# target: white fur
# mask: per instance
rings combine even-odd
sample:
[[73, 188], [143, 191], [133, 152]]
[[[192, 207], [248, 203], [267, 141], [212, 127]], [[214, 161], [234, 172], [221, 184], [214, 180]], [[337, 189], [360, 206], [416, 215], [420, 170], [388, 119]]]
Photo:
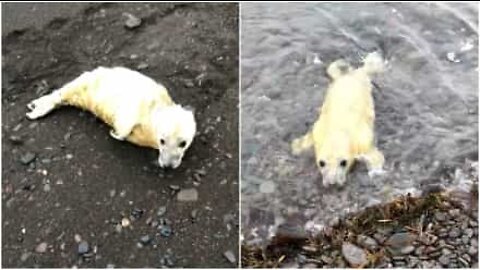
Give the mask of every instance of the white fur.
[[[63, 105], [73, 105], [91, 111], [113, 127], [109, 135], [118, 140], [128, 140], [134, 143], [159, 149], [159, 165], [163, 167], [168, 166], [175, 168], [179, 166], [185, 151], [190, 147], [196, 131], [196, 125], [193, 112], [174, 103], [163, 86], [152, 79], [138, 72], [121, 67], [109, 68], [100, 67], [92, 71], [86, 72], [61, 88], [48, 95], [39, 98], [26, 105], [30, 111], [25, 115], [31, 120], [41, 118], [57, 107]], [[143, 127], [144, 132], [134, 132], [137, 127]], [[182, 141], [186, 141], [184, 147], [178, 147]], [[161, 144], [159, 140], [164, 140], [166, 144]]]

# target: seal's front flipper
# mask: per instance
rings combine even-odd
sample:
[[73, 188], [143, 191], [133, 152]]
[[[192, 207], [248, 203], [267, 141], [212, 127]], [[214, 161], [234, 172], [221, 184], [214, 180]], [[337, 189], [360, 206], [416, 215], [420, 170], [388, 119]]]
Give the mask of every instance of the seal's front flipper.
[[386, 173], [387, 172], [383, 169], [384, 161], [385, 161], [384, 156], [377, 148], [375, 148], [370, 151], [360, 156], [359, 159], [365, 161], [368, 168], [368, 173], [370, 177], [372, 177], [376, 175], [381, 175]]

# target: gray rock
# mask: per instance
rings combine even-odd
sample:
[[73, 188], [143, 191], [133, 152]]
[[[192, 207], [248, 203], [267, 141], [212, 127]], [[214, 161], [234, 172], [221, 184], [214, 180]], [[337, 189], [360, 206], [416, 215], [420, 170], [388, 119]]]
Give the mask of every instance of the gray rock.
[[158, 229], [159, 229], [160, 233], [161, 236], [166, 237], [167, 237], [171, 236], [172, 232], [173, 232], [171, 227], [170, 226], [165, 224], [166, 225], [160, 225]]
[[137, 67], [138, 70], [143, 70], [149, 67], [148, 63], [144, 62], [140, 63]]
[[403, 247], [411, 244], [415, 239], [415, 235], [412, 234], [407, 232], [408, 233], [396, 233], [391, 236], [391, 238], [390, 236], [386, 242], [387, 245], [392, 247], [395, 248], [403, 248]]
[[436, 212], [434, 216], [434, 217], [437, 221], [442, 222], [446, 220], [447, 216], [445, 213], [441, 212]]
[[129, 13], [125, 13], [123, 14], [127, 16], [127, 20], [125, 22], [125, 27], [128, 29], [133, 29], [138, 27], [142, 24], [142, 20], [140, 18], [136, 17], [133, 15]]
[[48, 192], [52, 189], [51, 188], [50, 184], [46, 183], [48, 184], [45, 184], [43, 189], [45, 193], [46, 192]]
[[40, 253], [45, 253], [47, 250], [48, 244], [45, 242], [40, 243], [35, 249], [35, 252]]
[[166, 213], [167, 209], [167, 207], [165, 206], [161, 206], [157, 211], [157, 216], [162, 216]]
[[272, 181], [267, 180], [260, 184], [259, 189], [261, 193], [269, 194], [274, 192], [275, 190], [275, 185]]
[[411, 245], [407, 246], [406, 246], [401, 249], [400, 248], [400, 253], [404, 255], [407, 255], [411, 253], [415, 250], [415, 247]]
[[19, 145], [23, 143], [22, 137], [13, 135], [9, 137], [10, 142], [15, 145]]
[[236, 257], [234, 253], [230, 250], [223, 252], [223, 256], [232, 264], [236, 264]]
[[187, 189], [183, 189], [177, 193], [177, 200], [183, 202], [190, 202], [197, 201], [198, 199], [198, 193], [196, 189], [194, 188], [191, 188]]
[[153, 238], [149, 235], [145, 235], [140, 238], [140, 243], [145, 246], [150, 244], [152, 242]]
[[84, 241], [81, 241], [78, 246], [78, 250], [77, 250], [79, 255], [83, 255], [87, 253], [88, 251], [89, 253], [90, 248], [88, 242]]
[[461, 236], [461, 232], [459, 228], [455, 227], [453, 229], [452, 228], [448, 234], [449, 237], [452, 238], [456, 238]]
[[443, 266], [448, 266], [450, 262], [450, 260], [448, 256], [446, 255], [441, 256], [438, 260]]
[[368, 236], [364, 235], [358, 235], [357, 238], [357, 244], [369, 250], [370, 251], [374, 251], [378, 249], [378, 244], [376, 240]]
[[36, 159], [36, 154], [32, 152], [28, 152], [26, 153], [20, 157], [20, 162], [24, 165], [28, 165]]
[[366, 252], [357, 246], [352, 244], [348, 242], [344, 242], [342, 245], [342, 254], [345, 259], [349, 264], [349, 265], [353, 267], [357, 267], [365, 264], [368, 263], [367, 256]]

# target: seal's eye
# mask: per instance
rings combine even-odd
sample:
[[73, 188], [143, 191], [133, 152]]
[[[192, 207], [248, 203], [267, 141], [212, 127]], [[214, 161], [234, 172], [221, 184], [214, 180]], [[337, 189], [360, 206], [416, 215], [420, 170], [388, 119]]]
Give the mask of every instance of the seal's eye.
[[324, 168], [326, 164], [325, 161], [321, 160], [319, 162], [319, 166], [323, 168], [323, 166]]
[[163, 139], [160, 140], [161, 145], [164, 145], [165, 144], [165, 140]]
[[347, 165], [347, 160], [341, 160], [339, 164], [341, 167], [345, 168]]
[[179, 143], [178, 147], [180, 148], [184, 148], [186, 145], [186, 141], [183, 141]]

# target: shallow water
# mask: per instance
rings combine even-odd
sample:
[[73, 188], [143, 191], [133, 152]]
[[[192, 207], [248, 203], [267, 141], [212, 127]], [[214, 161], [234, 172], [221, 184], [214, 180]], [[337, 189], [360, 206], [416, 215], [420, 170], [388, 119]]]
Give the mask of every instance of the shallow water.
[[[465, 160], [478, 161], [478, 4], [412, 3], [284, 3], [280, 4], [262, 3], [243, 3], [241, 7], [241, 30], [242, 106], [241, 110], [242, 146], [242, 237], [247, 244], [263, 243], [274, 234], [279, 224], [299, 226], [309, 232], [315, 232], [347, 213], [361, 210], [367, 206], [388, 201], [400, 194], [418, 194], [427, 187], [442, 185], [448, 187], [468, 186], [472, 180], [464, 172], [478, 165]], [[377, 144], [386, 156], [386, 175], [370, 179], [361, 165], [357, 167], [344, 187], [323, 188], [313, 159], [313, 152], [296, 158], [288, 151], [291, 140], [304, 134], [316, 119], [328, 82], [324, 68], [333, 61], [341, 57], [356, 65], [368, 51], [380, 50], [388, 62], [387, 72], [374, 78]]]

